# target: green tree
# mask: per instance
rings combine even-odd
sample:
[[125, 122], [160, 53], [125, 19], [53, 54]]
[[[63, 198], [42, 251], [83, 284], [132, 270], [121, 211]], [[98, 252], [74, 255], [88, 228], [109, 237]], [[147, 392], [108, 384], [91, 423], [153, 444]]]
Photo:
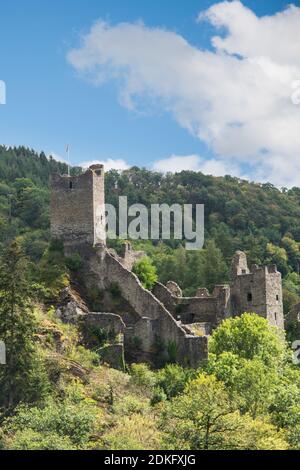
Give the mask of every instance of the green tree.
[[205, 250], [204, 262], [202, 270], [203, 274], [204, 284], [210, 291], [213, 289], [216, 284], [224, 283], [227, 279], [228, 273], [228, 269], [223, 257], [221, 250], [216, 246], [214, 241], [211, 240], [207, 242]]
[[133, 267], [133, 273], [135, 273], [140, 280], [145, 289], [151, 290], [153, 287], [158, 278], [157, 276], [156, 269], [151, 260], [149, 257], [144, 257], [136, 262]]
[[200, 450], [241, 449], [287, 449], [287, 444], [280, 433], [271, 425], [258, 420], [253, 420], [248, 415], [243, 416], [237, 411], [234, 402], [229, 396], [223, 384], [217, 380], [215, 376], [211, 375], [200, 374], [198, 378], [190, 383], [183, 394], [175, 398], [169, 403], [165, 403], [162, 420], [162, 426], [165, 433], [165, 445], [171, 449]]
[[225, 320], [214, 332], [210, 341], [210, 351], [218, 356], [225, 352], [231, 352], [241, 358], [248, 359], [260, 358], [265, 365], [270, 366], [276, 366], [281, 365], [286, 353], [286, 345], [283, 333], [274, 327], [270, 326], [267, 320], [255, 314], [246, 313], [239, 317], [233, 318]]
[[[0, 337], [6, 346], [7, 364], [0, 367], [0, 406], [5, 410], [13, 408], [21, 401], [30, 401], [38, 398], [45, 390], [45, 381], [34, 344], [34, 336], [37, 329], [30, 298], [31, 293], [28, 278], [28, 269], [27, 260], [23, 255], [19, 246], [16, 242], [12, 242], [8, 247], [1, 261], [0, 268]], [[39, 377], [39, 368], [41, 373]]]
[[288, 260], [288, 256], [286, 251], [285, 248], [280, 247], [276, 246], [271, 243], [267, 243], [267, 256], [268, 256], [266, 261], [269, 263], [273, 263], [277, 265], [279, 269], [283, 274], [287, 274], [289, 271]]
[[225, 352], [218, 356], [211, 354], [207, 368], [209, 372], [215, 374], [217, 378], [223, 382], [226, 386], [227, 391], [237, 404], [239, 409], [243, 413], [248, 413], [254, 418], [260, 415], [266, 414], [273, 400], [279, 377], [275, 369], [265, 365], [260, 358], [256, 357], [252, 360], [241, 358], [230, 352]]

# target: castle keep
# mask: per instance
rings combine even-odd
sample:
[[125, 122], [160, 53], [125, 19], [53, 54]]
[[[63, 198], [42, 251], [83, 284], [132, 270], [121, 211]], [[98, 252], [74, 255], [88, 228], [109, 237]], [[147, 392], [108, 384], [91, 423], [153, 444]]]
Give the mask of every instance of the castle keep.
[[118, 366], [119, 357], [125, 349], [125, 356], [128, 361], [140, 361], [154, 364], [158, 357], [163, 361], [174, 360], [182, 365], [197, 367], [207, 356], [208, 336], [224, 319], [250, 312], [257, 313], [267, 319], [271, 324], [280, 328], [284, 327], [283, 314], [281, 274], [277, 271], [276, 266], [263, 267], [253, 266], [249, 269], [245, 253], [237, 252], [232, 260], [230, 285], [222, 285], [216, 286], [211, 296], [205, 288], [200, 288], [194, 298], [183, 298], [180, 288], [172, 281], [165, 286], [157, 282], [152, 293], [145, 289], [132, 271], [135, 260], [144, 254], [133, 252], [130, 243], [125, 243], [122, 255], [118, 256], [116, 252], [106, 247], [105, 223], [104, 169], [102, 165], [93, 165], [83, 174], [76, 177], [54, 175], [51, 179], [51, 229], [52, 237], [63, 242], [66, 256], [79, 253], [83, 261], [83, 267], [72, 282], [85, 301], [79, 300], [73, 289], [63, 293], [63, 301], [57, 312], [64, 321], [84, 320], [87, 325], [116, 332], [123, 337], [119, 344], [114, 344], [106, 353], [106, 361]]
[[51, 179], [51, 232], [53, 238], [63, 240], [65, 245], [74, 246], [85, 243], [92, 245], [102, 244], [106, 242], [105, 225], [105, 207], [104, 184], [104, 168], [100, 165], [95, 165], [90, 167], [86, 173], [76, 177], [53, 175]]

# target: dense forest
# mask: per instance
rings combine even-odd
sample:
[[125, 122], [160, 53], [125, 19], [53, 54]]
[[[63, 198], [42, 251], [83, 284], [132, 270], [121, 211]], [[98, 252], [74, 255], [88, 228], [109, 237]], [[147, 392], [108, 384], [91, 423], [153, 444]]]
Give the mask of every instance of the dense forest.
[[[6, 343], [8, 362], [0, 367], [0, 449], [11, 450], [100, 450], [136, 450], [284, 449], [300, 449], [300, 368], [293, 363], [290, 345], [283, 333], [269, 325], [265, 319], [249, 312], [240, 317], [228, 319], [215, 330], [209, 341], [209, 358], [196, 370], [180, 367], [171, 360], [156, 371], [143, 364], [123, 364], [122, 371], [109, 368], [102, 359], [101, 352], [108, 338], [99, 331], [93, 348], [85, 346], [79, 325], [64, 324], [55, 314], [55, 303], [61, 289], [69, 284], [71, 271], [76, 269], [79, 261], [76, 257], [64, 259], [60, 243], [50, 240], [49, 221], [49, 177], [52, 172], [67, 173], [66, 165], [28, 149], [0, 147], [0, 339]], [[163, 175], [143, 169], [134, 168], [120, 173], [111, 170], [106, 177], [106, 201], [114, 204], [119, 195], [127, 195], [130, 203], [176, 203], [205, 204], [205, 248], [197, 252], [188, 252], [180, 241], [135, 241], [134, 245], [148, 254], [134, 268], [146, 287], [150, 288], [157, 276], [161, 281], [176, 280], [187, 294], [192, 294], [199, 285], [211, 289], [214, 284], [227, 281], [230, 259], [236, 249], [246, 250], [250, 263], [276, 262], [284, 277], [285, 310], [300, 300], [300, 229], [299, 214], [300, 189], [280, 190], [270, 185], [260, 185], [230, 177], [216, 178], [193, 172]], [[118, 250], [120, 242], [110, 240], [110, 245]], [[81, 168], [72, 168], [73, 175], [81, 172]]]
[[[197, 252], [187, 252], [180, 241], [174, 240], [159, 242], [142, 241], [134, 243], [137, 248], [142, 249], [148, 254], [156, 268], [159, 278], [163, 283], [173, 279], [182, 287], [186, 295], [193, 294], [199, 286], [205, 286], [211, 289], [215, 283], [222, 283], [228, 281], [228, 270], [233, 253], [238, 249], [246, 251], [250, 265], [254, 263], [259, 264], [276, 263], [284, 278], [284, 294], [285, 314], [292, 305], [300, 301], [300, 278], [299, 274], [300, 252], [300, 188], [284, 189], [279, 190], [270, 184], [261, 184], [253, 183], [228, 176], [218, 178], [194, 172], [185, 172], [164, 175], [135, 167], [122, 172], [110, 171], [106, 174], [106, 201], [118, 207], [118, 195], [128, 196], [128, 204], [141, 203], [147, 206], [154, 203], [205, 204], [205, 249]], [[8, 240], [17, 238], [27, 255], [35, 266], [39, 263], [46, 264], [44, 259], [48, 252], [50, 239], [49, 226], [49, 178], [51, 173], [58, 172], [63, 174], [67, 172], [67, 165], [22, 147], [10, 148], [0, 147], [0, 249], [4, 247]], [[72, 168], [72, 174], [81, 173], [81, 168]], [[112, 241], [110, 245], [118, 249], [118, 243]]]

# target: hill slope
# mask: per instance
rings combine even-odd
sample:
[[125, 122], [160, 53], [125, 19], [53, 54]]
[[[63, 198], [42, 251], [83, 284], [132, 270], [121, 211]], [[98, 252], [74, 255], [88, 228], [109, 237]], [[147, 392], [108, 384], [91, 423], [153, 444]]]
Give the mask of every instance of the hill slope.
[[[259, 264], [275, 262], [287, 280], [286, 285], [289, 291], [289, 304], [296, 301], [300, 292], [300, 281], [298, 277], [300, 258], [300, 188], [279, 190], [270, 184], [256, 184], [228, 176], [221, 178], [209, 176], [194, 172], [186, 172], [164, 175], [135, 167], [120, 173], [111, 170], [106, 176], [106, 198], [107, 202], [117, 205], [118, 195], [127, 195], [129, 204], [142, 203], [148, 206], [153, 203], [205, 204], [205, 224], [206, 242], [209, 249], [205, 261], [203, 253], [186, 253], [177, 241], [172, 241], [162, 244], [142, 242], [137, 244], [150, 254], [157, 268], [160, 279], [165, 282], [173, 271], [175, 280], [189, 293], [201, 284], [211, 287], [214, 282], [226, 281], [228, 264], [232, 255], [237, 248], [247, 251], [249, 262]], [[19, 237], [28, 255], [35, 261], [40, 260], [49, 242], [49, 175], [54, 172], [66, 173], [67, 165], [23, 147], [11, 148], [0, 147], [0, 247], [13, 237]], [[72, 168], [73, 174], [79, 173], [81, 168]]]

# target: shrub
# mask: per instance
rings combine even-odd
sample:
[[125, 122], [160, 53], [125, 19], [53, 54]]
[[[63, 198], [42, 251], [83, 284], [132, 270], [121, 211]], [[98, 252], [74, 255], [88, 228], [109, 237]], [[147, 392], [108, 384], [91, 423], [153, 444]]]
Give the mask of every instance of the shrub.
[[19, 407], [15, 416], [8, 420], [4, 424], [4, 429], [8, 438], [8, 443], [7, 445], [9, 449], [25, 449], [30, 448], [50, 450], [62, 439], [61, 448], [84, 448], [89, 441], [93, 432], [95, 431], [99, 412], [94, 405], [83, 400], [73, 403], [70, 399], [62, 403], [48, 402], [46, 406], [42, 408], [31, 408], [24, 406]]
[[164, 390], [160, 387], [156, 387], [154, 390], [154, 392], [151, 399], [151, 406], [154, 406], [158, 404], [167, 400], [167, 396]]
[[157, 428], [155, 421], [152, 417], [135, 414], [134, 415], [121, 417], [116, 425], [105, 434], [101, 440], [105, 449], [114, 450], [157, 450], [161, 449], [161, 435]]
[[65, 260], [67, 268], [71, 271], [79, 271], [83, 266], [83, 261], [81, 257], [78, 253], [75, 253], [71, 256], [66, 258]]
[[131, 383], [132, 383], [138, 386], [152, 389], [155, 386], [156, 382], [156, 376], [154, 372], [152, 372], [146, 364], [133, 364], [131, 367]]
[[126, 395], [128, 396], [123, 396], [114, 403], [113, 408], [113, 412], [118, 415], [123, 416], [129, 416], [133, 414], [146, 414], [149, 408], [148, 402], [144, 399], [145, 398], [141, 399], [133, 395]]
[[168, 343], [167, 351], [168, 355], [168, 361], [171, 363], [175, 363], [177, 359], [178, 350], [177, 345], [174, 341], [171, 341], [169, 342]]
[[133, 273], [136, 274], [145, 289], [152, 290], [153, 286], [157, 282], [158, 278], [155, 266], [152, 263], [151, 259], [148, 257], [144, 257], [136, 262], [133, 267]]
[[185, 369], [179, 365], [172, 364], [165, 366], [165, 368], [158, 372], [157, 381], [159, 386], [163, 391], [168, 399], [176, 396], [183, 392], [184, 389], [189, 380], [195, 376], [196, 372], [189, 369]]

